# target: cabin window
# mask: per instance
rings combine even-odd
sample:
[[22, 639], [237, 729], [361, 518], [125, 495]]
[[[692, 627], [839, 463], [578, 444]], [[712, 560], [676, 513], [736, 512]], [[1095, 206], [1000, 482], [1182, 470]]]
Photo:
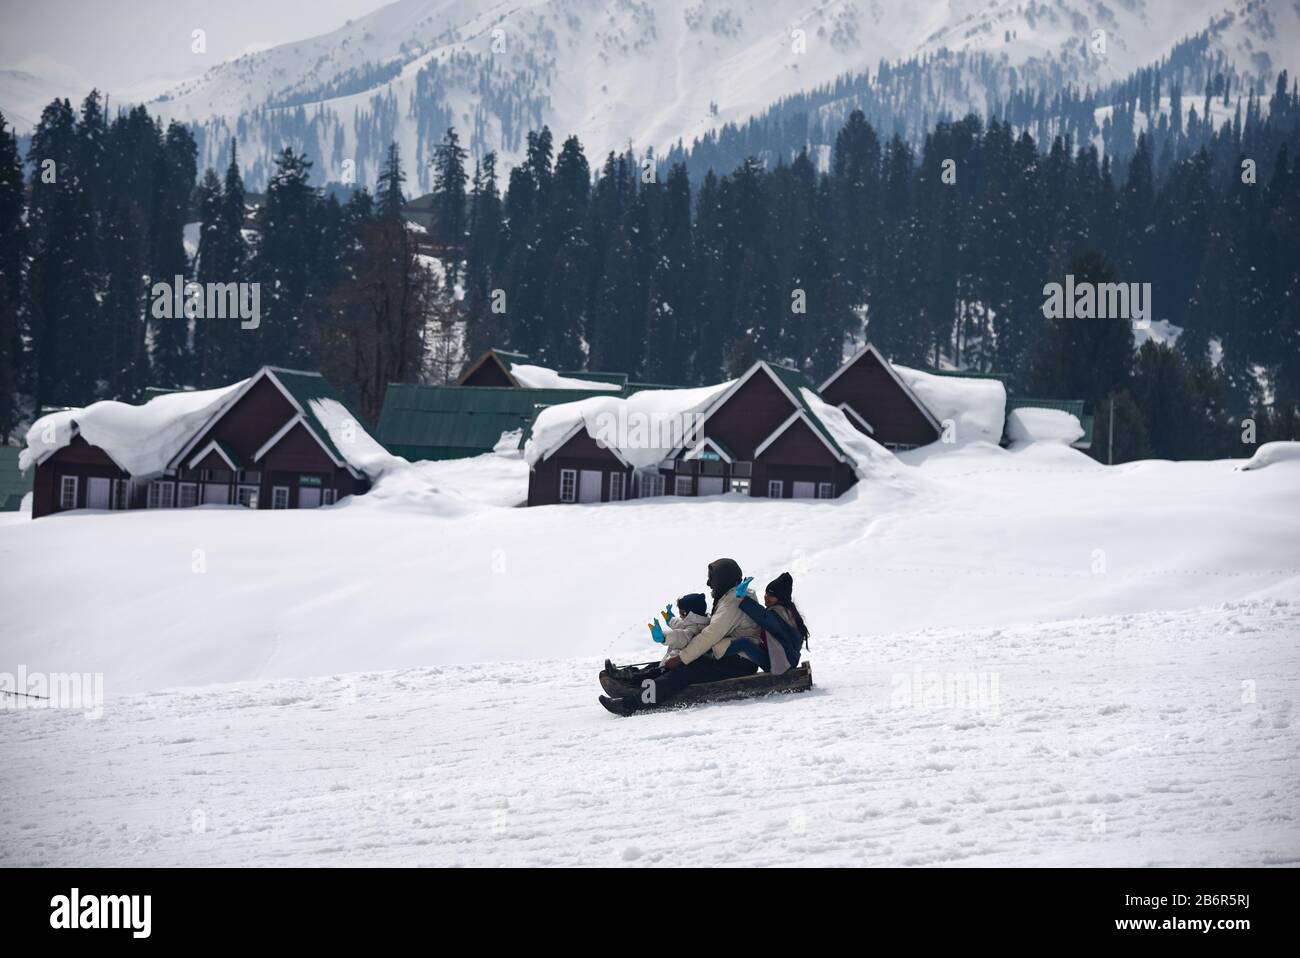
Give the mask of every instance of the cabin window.
[[822, 482], [818, 484], [817, 498], [824, 499], [830, 499], [835, 497], [834, 490], [834, 483]]
[[148, 491], [147, 507], [151, 509], [162, 508], [172, 508], [175, 503], [175, 484], [168, 481], [155, 481], [150, 483]]
[[275, 486], [273, 490], [272, 509], [289, 509], [289, 487], [285, 486]]
[[206, 469], [201, 471], [201, 477], [204, 482], [218, 484], [230, 483], [233, 474], [228, 470], [222, 469]]
[[78, 477], [74, 476], [61, 476], [60, 495], [60, 509], [75, 509], [77, 505]]
[[639, 488], [638, 495], [641, 498], [662, 497], [665, 493], [664, 477], [657, 473], [640, 473], [638, 477]]
[[746, 478], [739, 478], [733, 477], [730, 484], [731, 492], [747, 496], [750, 494], [750, 479]]
[[336, 489], [330, 488], [323, 491], [323, 505], [333, 505], [336, 501]]
[[237, 504], [244, 507], [255, 509], [258, 507], [258, 487], [254, 485], [240, 485], [237, 491]]
[[731, 471], [733, 477], [748, 478], [752, 476], [752, 462], [746, 461], [738, 461], [732, 464]]
[[784, 483], [780, 480], [768, 480], [768, 490], [767, 494], [769, 498], [784, 498]]
[[726, 472], [725, 464], [719, 460], [703, 460], [700, 465], [700, 470], [702, 475], [715, 476], [723, 476]]
[[624, 493], [625, 475], [621, 472], [611, 472], [609, 478], [609, 501], [621, 501], [625, 498]]
[[562, 469], [560, 472], [560, 502], [571, 503], [576, 501], [576, 470], [570, 469]]
[[127, 507], [127, 495], [129, 484], [127, 480], [115, 480], [112, 492], [112, 501], [111, 508], [117, 510], [125, 510]]
[[181, 507], [191, 507], [198, 505], [198, 487], [196, 483], [180, 483], [178, 487], [178, 505]]
[[677, 461], [675, 465], [677, 473], [682, 474], [691, 475], [695, 474], [697, 465], [695, 460], [682, 459]]
[[261, 480], [261, 470], [241, 470], [238, 474], [240, 484], [241, 483], [255, 485], [259, 484]]
[[693, 479], [689, 476], [679, 475], [675, 477], [675, 495], [680, 496], [689, 496], [693, 495]]

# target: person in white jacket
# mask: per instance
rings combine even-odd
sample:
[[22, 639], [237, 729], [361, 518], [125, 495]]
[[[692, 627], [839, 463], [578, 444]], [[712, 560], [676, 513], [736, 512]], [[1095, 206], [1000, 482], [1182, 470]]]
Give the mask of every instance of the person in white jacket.
[[707, 613], [706, 598], [701, 592], [682, 596], [677, 600], [678, 614], [673, 616], [671, 602], [661, 614], [670, 631], [665, 632], [655, 620], [649, 627], [654, 641], [665, 645], [666, 649], [669, 653], [680, 651], [709, 624], [710, 618]]

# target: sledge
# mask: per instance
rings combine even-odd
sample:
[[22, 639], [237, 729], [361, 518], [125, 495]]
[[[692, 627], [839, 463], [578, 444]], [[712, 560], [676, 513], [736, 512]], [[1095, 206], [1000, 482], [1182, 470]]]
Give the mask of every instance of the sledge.
[[[692, 685], [684, 689], [670, 701], [661, 705], [640, 704], [635, 708], [625, 708], [617, 698], [601, 697], [601, 704], [609, 711], [622, 715], [666, 709], [684, 708], [705, 703], [722, 702], [774, 694], [803, 692], [812, 688], [811, 663], [806, 661], [799, 666], [788, 670], [781, 675], [759, 672], [752, 675]], [[634, 694], [639, 697], [641, 690], [640, 684], [624, 683], [602, 671], [601, 682], [606, 691], [620, 695]], [[650, 663], [627, 668], [639, 669], [658, 664]]]

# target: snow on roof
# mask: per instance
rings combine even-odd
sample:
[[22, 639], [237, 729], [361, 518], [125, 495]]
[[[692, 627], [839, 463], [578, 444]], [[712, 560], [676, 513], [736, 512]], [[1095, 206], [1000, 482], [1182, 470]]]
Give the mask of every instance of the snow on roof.
[[813, 390], [805, 388], [801, 391], [804, 400], [839, 447], [847, 456], [859, 479], [893, 477], [900, 475], [899, 461], [894, 454], [852, 425], [842, 409], [827, 403]]
[[547, 407], [538, 414], [525, 450], [525, 459], [531, 468], [566, 440], [576, 424], [584, 422], [588, 435], [617, 450], [619, 455], [636, 469], [651, 468], [668, 456], [696, 426], [696, 417], [733, 384], [727, 383], [687, 389], [643, 390], [625, 399], [612, 396], [600, 396]]
[[998, 380], [936, 375], [893, 363], [894, 370], [903, 381], [941, 424], [950, 419], [954, 427], [954, 439], [960, 444], [972, 441], [985, 441], [995, 444], [1000, 442], [1004, 426], [1007, 397], [1005, 387]]
[[511, 363], [509, 371], [521, 387], [535, 389], [570, 389], [596, 391], [621, 391], [621, 386], [615, 383], [573, 378], [564, 376], [549, 368], [530, 364]]
[[1085, 432], [1079, 420], [1071, 413], [1059, 409], [1023, 407], [1012, 410], [1006, 417], [1006, 436], [1013, 443], [1047, 441], [1071, 444], [1083, 437]]
[[1280, 462], [1291, 461], [1300, 462], [1300, 441], [1276, 441], [1262, 444], [1251, 458], [1237, 468], [1242, 471], [1257, 470]]
[[386, 473], [408, 465], [408, 461], [390, 453], [366, 431], [356, 418], [340, 401], [330, 398], [314, 398], [308, 401], [311, 412], [326, 431], [332, 444], [349, 464], [373, 480]]
[[101, 401], [86, 407], [58, 411], [37, 419], [28, 431], [18, 467], [23, 470], [69, 444], [77, 433], [88, 443], [101, 448], [123, 469], [136, 478], [161, 473], [172, 458], [226, 399], [247, 381], [242, 382], [212, 390], [177, 392], [157, 397], [140, 406], [114, 401]]

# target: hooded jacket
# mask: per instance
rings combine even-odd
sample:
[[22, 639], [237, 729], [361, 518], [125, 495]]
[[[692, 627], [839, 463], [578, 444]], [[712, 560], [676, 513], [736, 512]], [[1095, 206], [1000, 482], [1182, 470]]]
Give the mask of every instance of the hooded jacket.
[[[758, 639], [761, 631], [758, 625], [740, 609], [741, 599], [735, 595], [734, 584], [717, 598], [708, 626], [701, 631], [681, 650], [680, 657], [683, 664], [689, 664], [707, 653], [716, 658], [722, 658], [734, 638]], [[747, 598], [754, 599], [753, 591], [748, 591]]]

